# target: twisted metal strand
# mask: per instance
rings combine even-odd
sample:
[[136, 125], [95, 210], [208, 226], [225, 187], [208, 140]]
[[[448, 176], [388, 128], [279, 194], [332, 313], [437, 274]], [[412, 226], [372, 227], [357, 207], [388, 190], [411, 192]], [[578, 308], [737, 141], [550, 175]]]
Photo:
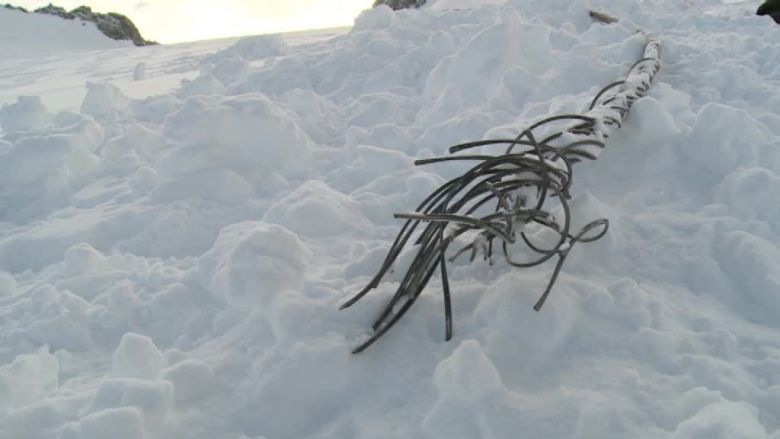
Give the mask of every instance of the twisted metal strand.
[[[366, 287], [342, 305], [341, 309], [350, 307], [378, 285], [397, 260], [412, 238], [416, 253], [393, 296], [380, 311], [372, 326], [374, 333], [352, 351], [357, 354], [372, 345], [399, 321], [415, 302], [438, 268], [441, 277], [445, 319], [445, 340], [452, 338], [452, 309], [447, 264], [470, 250], [472, 262], [480, 252], [491, 265], [495, 239], [499, 240], [504, 258], [510, 266], [524, 268], [538, 266], [557, 256], [557, 260], [548, 284], [533, 308], [538, 312], [547, 299], [573, 246], [598, 240], [608, 232], [609, 221], [603, 218], [592, 221], [573, 234], [569, 190], [573, 180], [573, 165], [584, 160], [596, 160], [604, 148], [606, 139], [620, 128], [633, 103], [647, 92], [660, 68], [661, 43], [652, 35], [640, 30], [647, 40], [643, 56], [630, 67], [625, 78], [607, 85], [597, 93], [584, 114], [564, 114], [545, 118], [531, 125], [515, 138], [474, 141], [453, 146], [448, 151], [453, 154], [476, 148], [506, 145], [506, 153], [499, 155], [480, 154], [456, 155], [417, 160], [415, 165], [426, 165], [453, 161], [476, 162], [468, 171], [442, 185], [431, 194], [411, 213], [395, 214], [395, 218], [406, 220], [378, 271]], [[534, 243], [525, 229], [530, 225], [557, 236], [550, 248]], [[457, 238], [470, 232], [473, 236], [472, 241], [447, 259], [446, 250]], [[537, 255], [526, 261], [514, 259], [510, 251], [510, 245], [524, 245], [527, 252]], [[610, 23], [617, 20], [604, 14], [592, 13], [593, 18]], [[529, 193], [535, 193], [535, 200], [529, 204]], [[552, 213], [558, 207], [558, 217]]]

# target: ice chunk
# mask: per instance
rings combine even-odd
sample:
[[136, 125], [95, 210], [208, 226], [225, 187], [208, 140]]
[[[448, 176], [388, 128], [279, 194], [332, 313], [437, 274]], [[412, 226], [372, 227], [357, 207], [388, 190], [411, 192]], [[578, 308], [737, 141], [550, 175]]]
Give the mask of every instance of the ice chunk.
[[35, 353], [19, 355], [9, 364], [0, 367], [0, 408], [22, 407], [57, 389], [58, 383], [59, 364], [56, 358], [48, 352], [48, 348], [42, 348]]
[[212, 76], [225, 86], [229, 86], [235, 83], [246, 79], [250, 72], [250, 66], [248, 62], [242, 58], [238, 57], [227, 57], [220, 60], [213, 66], [203, 66], [201, 70], [203, 74]]
[[87, 82], [87, 93], [81, 106], [81, 112], [90, 115], [94, 117], [99, 118], [109, 115], [126, 108], [129, 103], [129, 100], [116, 85], [109, 83], [99, 83]]
[[368, 227], [367, 222], [353, 199], [329, 187], [325, 184], [317, 181], [312, 181], [306, 183], [270, 208], [265, 217], [266, 221], [284, 225], [299, 235], [303, 236], [320, 237], [331, 236]]
[[740, 231], [733, 231], [722, 236], [715, 242], [714, 256], [724, 271], [731, 279], [734, 285], [741, 286], [732, 294], [723, 298], [738, 309], [749, 319], [775, 327], [780, 327], [780, 322], [777, 318], [780, 312], [780, 266], [776, 261], [780, 261], [780, 251], [776, 244], [746, 232]]
[[451, 356], [442, 361], [437, 367], [434, 376], [435, 385], [440, 396], [446, 396], [458, 399], [479, 399], [502, 388], [502, 383], [498, 372], [477, 341], [473, 340], [466, 340], [453, 352]]
[[759, 146], [767, 142], [767, 129], [747, 112], [743, 110], [716, 103], [708, 103], [699, 111], [684, 150], [689, 157], [694, 167], [708, 171], [702, 177], [710, 181], [719, 181], [727, 174], [740, 165], [757, 165]]
[[243, 222], [226, 227], [220, 233], [212, 249], [203, 255], [199, 261], [199, 271], [204, 281], [217, 296], [224, 297], [236, 306], [251, 309], [253, 305], [269, 303], [274, 296], [288, 290], [297, 290], [301, 288], [305, 279], [310, 252], [296, 234], [282, 226], [258, 222]]
[[222, 82], [221, 82], [211, 74], [204, 74], [193, 80], [183, 79], [178, 93], [183, 97], [202, 95], [217, 95], [224, 94], [225, 88]]
[[147, 78], [146, 77], [147, 64], [143, 62], [137, 64], [136, 65], [133, 72], [133, 80], [136, 81], [141, 81]]
[[130, 181], [130, 186], [136, 194], [145, 194], [152, 190], [158, 184], [158, 177], [157, 173], [153, 168], [146, 166], [142, 166], [136, 170], [135, 177], [134, 179]]
[[353, 33], [361, 31], [372, 31], [381, 29], [385, 29], [390, 26], [393, 22], [394, 17], [392, 9], [388, 6], [384, 5], [380, 5], [377, 7], [364, 10], [355, 20], [352, 31]]
[[74, 439], [144, 439], [146, 438], [143, 420], [139, 410], [132, 407], [124, 407], [104, 410], [85, 417], [80, 420], [76, 430], [79, 433], [70, 437]]
[[473, 103], [485, 100], [496, 93], [495, 88], [506, 71], [512, 68], [521, 68], [535, 75], [539, 75], [546, 71], [551, 64], [550, 29], [545, 26], [524, 23], [524, 19], [515, 9], [505, 8], [499, 23], [487, 28], [480, 32], [469, 41], [451, 58], [445, 58], [439, 66], [431, 72], [426, 83], [426, 95], [431, 97], [440, 95], [449, 85], [460, 90], [464, 102]]
[[154, 381], [131, 379], [109, 379], [101, 383], [88, 409], [88, 413], [99, 413], [109, 409], [114, 409], [124, 407], [132, 407], [138, 410], [146, 430], [155, 430], [160, 428], [164, 423], [171, 406], [173, 385], [167, 381]]
[[37, 130], [45, 128], [52, 124], [54, 117], [46, 108], [41, 100], [39, 96], [19, 96], [16, 103], [0, 108], [0, 127], [7, 132]]
[[505, 390], [497, 370], [478, 342], [474, 340], [466, 340], [452, 354], [437, 366], [434, 376], [434, 380], [439, 398], [423, 421], [423, 430], [430, 439], [443, 437], [463, 439], [481, 437], [512, 437], [523, 428], [521, 409], [516, 407], [511, 394]]
[[639, 148], [651, 146], [680, 139], [681, 131], [676, 124], [673, 118], [663, 103], [651, 97], [645, 96], [635, 102], [631, 108], [630, 116], [626, 119], [626, 123], [623, 129], [627, 130], [626, 132], [631, 138], [631, 143], [639, 143], [635, 147]]
[[250, 61], [260, 60], [268, 57], [280, 55], [287, 52], [289, 48], [285, 39], [279, 35], [260, 35], [241, 38], [240, 40], [229, 47], [205, 58], [202, 64], [207, 68], [218, 63], [223, 59], [238, 58]]
[[164, 371], [162, 378], [173, 383], [173, 393], [176, 403], [182, 405], [194, 404], [206, 398], [212, 396], [217, 386], [217, 381], [215, 376], [211, 367], [201, 361], [195, 360], [186, 360], [173, 366]]
[[87, 243], [81, 243], [68, 249], [65, 253], [65, 270], [66, 274], [71, 276], [104, 270], [106, 265], [106, 257]]
[[716, 200], [726, 205], [733, 216], [746, 219], [756, 219], [764, 221], [773, 226], [780, 226], [780, 205], [777, 201], [777, 196], [780, 191], [780, 177], [770, 170], [760, 167], [740, 167], [726, 177], [718, 186], [716, 190]]
[[237, 97], [221, 98], [200, 96], [188, 98], [181, 110], [166, 119], [164, 133], [168, 138], [181, 142], [182, 146], [173, 150], [161, 158], [155, 167], [162, 177], [168, 178], [205, 169], [228, 168], [259, 182], [265, 181], [272, 172], [285, 173], [291, 175], [307, 168], [311, 152], [309, 139], [288, 113], [266, 97], [258, 94], [250, 94]]
[[158, 349], [152, 340], [148, 337], [133, 333], [128, 332], [122, 338], [116, 350], [113, 355], [113, 360], [112, 376], [125, 378], [156, 379], [164, 365], [164, 358], [162, 353]]
[[671, 435], [670, 439], [722, 439], [745, 438], [767, 438], [767, 432], [758, 418], [758, 410], [750, 404], [742, 402], [723, 401], [708, 405], [692, 417], [680, 423]]
[[[284, 348], [286, 353], [283, 358], [269, 363], [257, 361], [250, 374], [243, 382], [250, 385], [243, 385], [236, 399], [238, 409], [232, 420], [244, 426], [244, 431], [252, 435], [261, 434], [271, 438], [299, 438], [308, 437], [324, 423], [334, 419], [341, 407], [333, 401], [350, 397], [344, 392], [349, 389], [360, 390], [350, 385], [351, 362], [343, 340], [337, 335], [298, 343]], [[289, 416], [294, 413], [306, 413], [294, 422], [290, 422]]]
[[10, 273], [0, 272], [0, 299], [14, 295], [16, 291], [16, 286], [17, 284], [15, 279]]

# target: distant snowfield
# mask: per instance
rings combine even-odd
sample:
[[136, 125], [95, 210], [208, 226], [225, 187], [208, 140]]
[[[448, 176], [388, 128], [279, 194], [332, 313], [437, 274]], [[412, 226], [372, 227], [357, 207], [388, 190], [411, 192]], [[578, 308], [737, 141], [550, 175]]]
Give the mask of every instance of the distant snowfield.
[[6, 55], [9, 51], [13, 54], [22, 54], [29, 51], [104, 49], [120, 47], [127, 47], [133, 44], [128, 41], [116, 41], [106, 37], [102, 32], [98, 30], [94, 23], [84, 22], [79, 19], [66, 20], [56, 16], [33, 13], [27, 13], [0, 7], [0, 53]]
[[[162, 93], [169, 93], [178, 88], [182, 80], [198, 78], [202, 57], [226, 48], [235, 43], [239, 38], [231, 38], [200, 42], [138, 48], [129, 43], [111, 40], [97, 30], [93, 23], [82, 24], [79, 20], [71, 21], [39, 14], [27, 14], [0, 8], [0, 55], [3, 59], [0, 69], [0, 105], [13, 103], [19, 95], [39, 96], [50, 111], [78, 110], [86, 94], [86, 82], [109, 82], [117, 86], [128, 97], [139, 99]], [[325, 30], [290, 33], [284, 39], [294, 46], [346, 33], [348, 29]], [[145, 74], [142, 80], [136, 80], [134, 73], [136, 65], [144, 63]]]
[[[510, 0], [505, 5], [447, 2], [418, 11], [368, 10], [351, 29], [293, 36], [266, 36], [155, 47], [101, 47], [77, 42], [54, 52], [34, 42], [0, 43], [0, 347], [0, 437], [17, 439], [558, 438], [780, 438], [780, 27], [754, 15], [754, 5], [729, 1]], [[574, 248], [544, 310], [532, 309], [553, 267], [517, 270], [497, 258], [494, 265], [460, 260], [450, 266], [455, 325], [455, 339], [444, 343], [441, 286], [434, 280], [407, 316], [380, 341], [359, 356], [348, 352], [364, 338], [374, 315], [396, 286], [401, 269], [352, 309], [336, 310], [374, 274], [399, 227], [392, 213], [409, 211], [446, 179], [463, 172], [458, 165], [413, 166], [414, 158], [442, 155], [455, 142], [512, 136], [542, 116], [582, 111], [599, 88], [622, 77], [643, 49], [636, 25], [657, 33], [664, 44], [664, 65], [650, 94], [636, 103], [626, 124], [597, 161], [578, 164], [574, 172], [573, 207], [583, 221], [606, 216], [612, 225], [603, 240]], [[592, 24], [586, 13], [591, 6], [626, 19], [616, 26]]]

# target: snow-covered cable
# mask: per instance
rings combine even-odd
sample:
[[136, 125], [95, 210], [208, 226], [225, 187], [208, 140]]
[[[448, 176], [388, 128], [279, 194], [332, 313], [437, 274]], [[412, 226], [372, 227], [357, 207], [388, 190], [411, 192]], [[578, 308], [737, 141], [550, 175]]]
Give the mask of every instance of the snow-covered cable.
[[[470, 250], [472, 262], [478, 254], [491, 263], [496, 240], [500, 241], [501, 249], [507, 263], [516, 267], [532, 267], [558, 257], [547, 287], [533, 309], [541, 310], [574, 244], [594, 241], [605, 235], [610, 224], [607, 219], [596, 219], [577, 231], [573, 230], [569, 204], [574, 164], [586, 159], [596, 160], [605, 146], [605, 141], [621, 127], [634, 102], [646, 94], [661, 66], [661, 43], [652, 34], [639, 30], [646, 38], [643, 56], [633, 64], [624, 78], [606, 86], [599, 91], [583, 114], [567, 114], [548, 117], [523, 130], [516, 138], [476, 141], [450, 147], [450, 156], [415, 161], [419, 165], [451, 161], [477, 162], [471, 169], [441, 186], [424, 200], [413, 213], [394, 215], [407, 221], [397, 236], [378, 272], [366, 287], [340, 308], [347, 308], [378, 286], [409, 242], [416, 246], [416, 253], [397, 290], [373, 324], [374, 334], [352, 351], [360, 352], [375, 342], [400, 320], [419, 296], [437, 269], [441, 274], [445, 313], [445, 340], [452, 338], [452, 319], [451, 300], [446, 264]], [[505, 146], [506, 150], [498, 155], [457, 153], [485, 146]], [[447, 249], [458, 237], [470, 237], [471, 242], [450, 257], [445, 256]], [[599, 13], [590, 13], [593, 18], [606, 23], [616, 22], [615, 18]], [[535, 242], [532, 236], [553, 236], [552, 242]]]

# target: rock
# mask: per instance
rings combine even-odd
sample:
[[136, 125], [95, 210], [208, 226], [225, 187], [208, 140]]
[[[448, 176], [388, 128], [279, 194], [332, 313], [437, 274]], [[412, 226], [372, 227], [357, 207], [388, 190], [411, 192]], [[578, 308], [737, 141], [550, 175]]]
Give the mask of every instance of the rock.
[[756, 15], [762, 16], [764, 15], [768, 15], [778, 24], [780, 24], [780, 1], [774, 0], [768, 0], [760, 6], [757, 11]]
[[68, 19], [72, 19], [76, 17], [68, 13], [64, 8], [56, 6], [50, 3], [49, 5], [34, 10], [34, 12], [39, 13], [52, 15], [56, 15]]
[[424, 5], [427, 0], [375, 0], [373, 7], [377, 7], [381, 5], [386, 5], [395, 10], [407, 8], [418, 8]]
[[115, 40], [131, 40], [137, 46], [155, 45], [158, 43], [144, 39], [132, 21], [127, 17], [121, 14], [111, 12], [106, 14], [93, 12], [89, 6], [81, 6], [68, 12], [64, 8], [51, 4], [34, 10], [34, 12], [38, 13], [58, 16], [65, 19], [72, 20], [77, 18], [83, 21], [95, 23], [98, 29], [107, 36]]
[[5, 3], [4, 8], [21, 12], [25, 13], [29, 13], [28, 12], [25, 8], [19, 6], [15, 6], [10, 4], [6, 4]]

